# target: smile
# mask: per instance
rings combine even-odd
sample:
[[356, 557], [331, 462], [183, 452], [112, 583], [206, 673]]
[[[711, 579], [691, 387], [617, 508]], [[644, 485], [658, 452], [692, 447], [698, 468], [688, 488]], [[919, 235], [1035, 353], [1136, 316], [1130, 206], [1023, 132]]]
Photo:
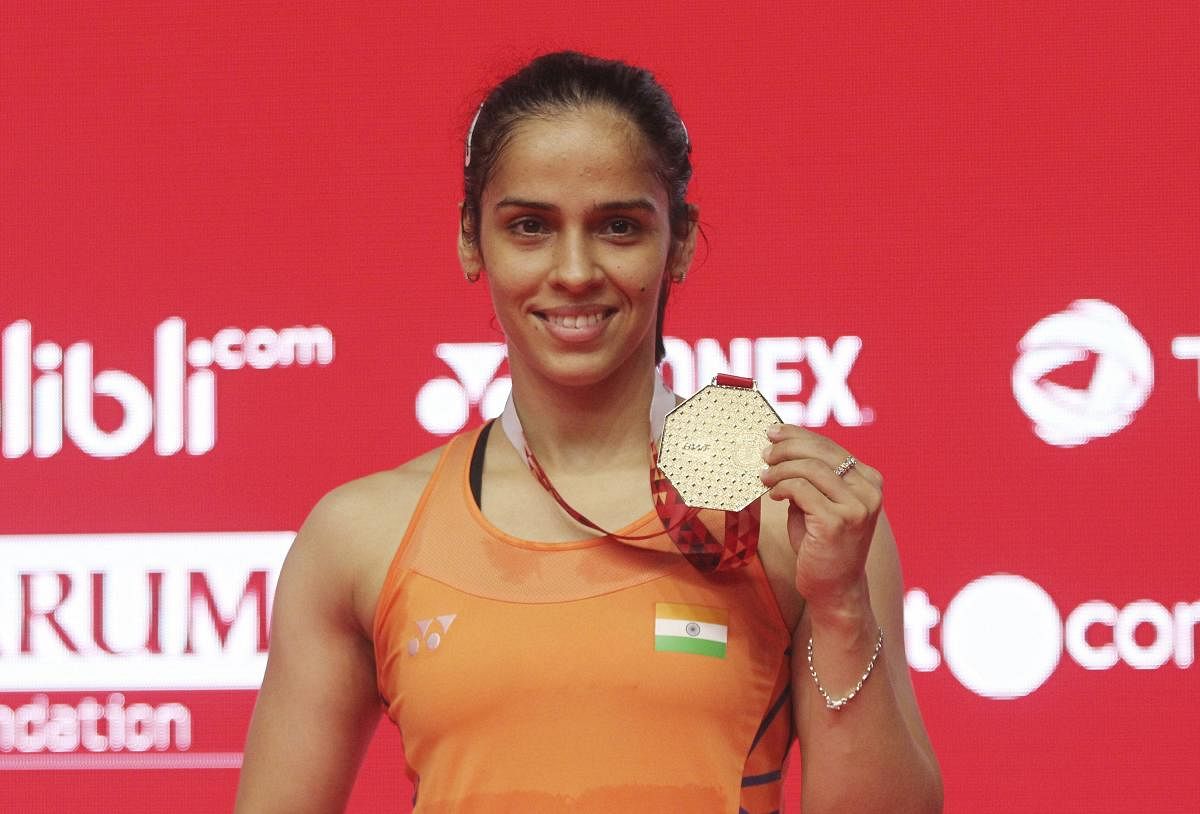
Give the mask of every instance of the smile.
[[562, 341], [573, 343], [590, 341], [599, 337], [603, 332], [609, 320], [617, 312], [616, 308], [590, 306], [588, 307], [564, 307], [541, 311], [535, 311], [534, 315], [545, 324], [550, 334]]
[[593, 327], [612, 316], [616, 309], [590, 309], [582, 312], [559, 311], [551, 312], [535, 312], [536, 316], [558, 328], [571, 329], [583, 329]]

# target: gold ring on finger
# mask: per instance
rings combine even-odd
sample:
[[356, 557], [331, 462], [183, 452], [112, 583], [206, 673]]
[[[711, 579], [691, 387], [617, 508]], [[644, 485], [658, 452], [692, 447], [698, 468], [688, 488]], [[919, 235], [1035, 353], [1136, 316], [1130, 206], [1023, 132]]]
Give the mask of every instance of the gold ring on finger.
[[856, 459], [853, 455], [848, 455], [834, 470], [834, 474], [839, 477], [844, 477], [845, 474], [858, 463]]

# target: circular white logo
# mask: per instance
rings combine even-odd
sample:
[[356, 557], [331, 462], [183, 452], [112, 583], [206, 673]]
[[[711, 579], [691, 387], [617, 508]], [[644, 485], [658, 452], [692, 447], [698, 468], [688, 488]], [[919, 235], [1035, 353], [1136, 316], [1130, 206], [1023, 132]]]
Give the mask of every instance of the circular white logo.
[[[1033, 422], [1036, 434], [1049, 444], [1062, 447], [1079, 446], [1095, 438], [1111, 435], [1129, 424], [1134, 414], [1145, 402], [1153, 387], [1153, 359], [1145, 340], [1118, 308], [1102, 300], [1082, 299], [1074, 302], [1064, 311], [1046, 317], [1030, 328], [1019, 343], [1020, 355], [1012, 370], [1012, 389], [1018, 404]], [[1065, 366], [1086, 360], [1091, 353], [1098, 357], [1088, 388], [1082, 390], [1047, 381], [1045, 375]]]
[[1063, 635], [1062, 619], [1052, 599], [1039, 585], [1019, 575], [994, 574], [974, 580], [963, 588], [946, 607], [942, 625], [942, 649], [946, 665], [962, 684], [979, 695], [1000, 700], [1026, 696], [1042, 685], [1057, 667], [1062, 653]]

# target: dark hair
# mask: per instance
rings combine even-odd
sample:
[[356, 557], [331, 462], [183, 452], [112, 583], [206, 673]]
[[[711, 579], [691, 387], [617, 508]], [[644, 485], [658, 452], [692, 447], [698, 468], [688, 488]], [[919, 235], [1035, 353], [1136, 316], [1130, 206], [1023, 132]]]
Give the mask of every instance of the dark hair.
[[[594, 105], [604, 105], [626, 116], [638, 127], [655, 154], [654, 169], [668, 195], [670, 228], [675, 241], [686, 239], [691, 228], [691, 209], [686, 201], [686, 190], [692, 174], [688, 133], [670, 98], [648, 70], [614, 60], [601, 59], [569, 50], [542, 55], [497, 85], [486, 96], [466, 137], [462, 223], [465, 240], [477, 242], [482, 192], [494, 172], [498, 160], [519, 122], [529, 117], [545, 117]], [[656, 333], [656, 364], [665, 356], [662, 328], [665, 308], [671, 281], [665, 283], [659, 300]]]

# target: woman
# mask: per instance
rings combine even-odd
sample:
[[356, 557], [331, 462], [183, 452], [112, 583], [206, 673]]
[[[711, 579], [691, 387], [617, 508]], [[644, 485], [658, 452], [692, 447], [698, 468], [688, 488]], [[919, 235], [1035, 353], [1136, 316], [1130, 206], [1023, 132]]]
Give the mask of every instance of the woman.
[[[743, 566], [703, 573], [675, 551], [647, 487], [662, 354], [662, 317], [670, 286], [683, 282], [695, 248], [698, 212], [684, 198], [691, 171], [687, 131], [664, 91], [644, 70], [568, 52], [541, 56], [488, 94], [468, 134], [459, 252], [467, 281], [486, 279], [507, 343], [513, 390], [501, 431], [470, 432], [403, 466], [337, 488], [318, 503], [288, 555], [277, 590], [270, 660], [249, 733], [238, 811], [340, 811], [379, 714], [379, 698], [401, 730], [417, 790], [416, 811], [772, 811], [779, 808], [784, 760], [794, 735], [801, 751], [804, 812], [932, 812], [941, 808], [940, 776], [908, 679], [903, 647], [902, 588], [895, 544], [881, 510], [880, 475], [829, 440], [797, 426], [775, 426], [765, 451], [758, 555]], [[717, 630], [706, 647], [669, 647], [652, 632], [688, 618], [686, 637]]]

